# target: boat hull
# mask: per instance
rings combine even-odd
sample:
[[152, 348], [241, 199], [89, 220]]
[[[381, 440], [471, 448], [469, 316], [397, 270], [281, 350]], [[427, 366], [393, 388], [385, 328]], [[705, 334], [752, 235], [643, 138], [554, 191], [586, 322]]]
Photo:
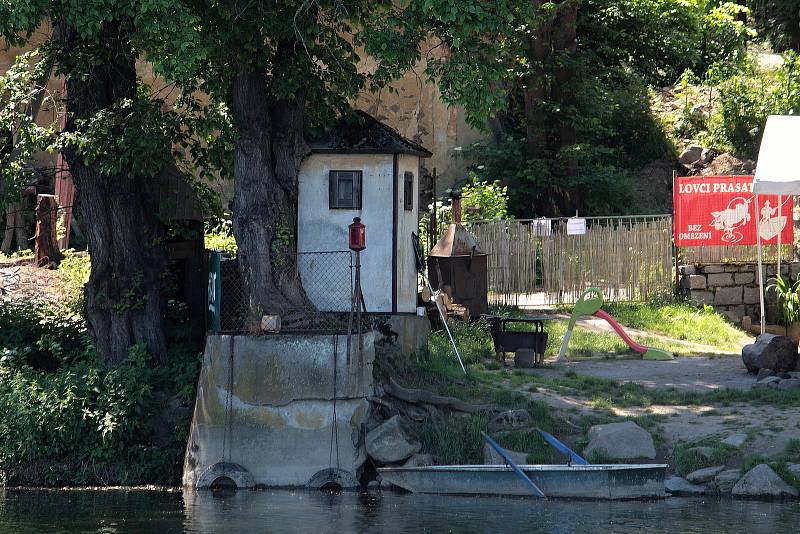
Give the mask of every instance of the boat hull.
[[[664, 477], [667, 465], [659, 464], [625, 465], [599, 465], [523, 465], [519, 466], [543, 492], [547, 498], [616, 499], [648, 499], [665, 497]], [[510, 467], [502, 465], [467, 465], [461, 466], [436, 466], [412, 468], [383, 468], [377, 469], [383, 480], [410, 492], [420, 493], [472, 495], [481, 494], [513, 496], [532, 496], [531, 490]]]

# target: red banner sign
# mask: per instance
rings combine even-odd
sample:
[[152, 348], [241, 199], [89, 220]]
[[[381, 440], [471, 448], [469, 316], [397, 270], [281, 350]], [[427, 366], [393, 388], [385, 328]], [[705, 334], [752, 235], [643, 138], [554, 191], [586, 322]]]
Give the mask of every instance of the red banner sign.
[[743, 245], [752, 245], [757, 243], [756, 230], [760, 232], [762, 244], [777, 244], [779, 233], [781, 243], [792, 244], [793, 236], [792, 209], [792, 196], [780, 196], [774, 195], [759, 195], [758, 206], [752, 190], [753, 176], [713, 176], [709, 177], [680, 177], [675, 179], [673, 196], [674, 210], [674, 240], [676, 246]]

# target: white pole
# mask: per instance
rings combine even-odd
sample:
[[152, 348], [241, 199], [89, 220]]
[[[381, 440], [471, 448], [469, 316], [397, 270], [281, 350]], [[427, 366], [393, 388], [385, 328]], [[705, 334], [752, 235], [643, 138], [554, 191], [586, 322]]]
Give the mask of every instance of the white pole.
[[760, 234], [760, 225], [759, 194], [755, 195], [757, 217], [756, 215], [757, 251], [758, 282], [759, 286], [760, 308], [760, 333], [763, 334], [765, 330], [765, 314], [764, 291], [762, 260], [762, 246]]
[[778, 219], [779, 229], [777, 244], [777, 266], [776, 275], [781, 277], [781, 240], [782, 226], [780, 226], [781, 222], [781, 209], [782, 197], [780, 194], [778, 197], [779, 206], [778, 204]]

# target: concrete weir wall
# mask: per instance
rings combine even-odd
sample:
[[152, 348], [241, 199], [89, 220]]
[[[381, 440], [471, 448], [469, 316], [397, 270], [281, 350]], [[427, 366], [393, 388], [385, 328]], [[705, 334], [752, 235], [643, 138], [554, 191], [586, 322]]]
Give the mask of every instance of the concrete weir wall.
[[[738, 263], [687, 265], [680, 267], [680, 287], [684, 294], [693, 302], [699, 305], [709, 305], [725, 315], [734, 323], [741, 324], [743, 316], [750, 316], [754, 323], [760, 319], [759, 290], [757, 274], [757, 263]], [[768, 321], [778, 321], [778, 315], [775, 294], [769, 291], [766, 296], [766, 315]], [[781, 263], [781, 273], [783, 277], [790, 276], [793, 281], [800, 273], [800, 262]], [[765, 278], [764, 287], [768, 285], [771, 278], [776, 275], [776, 263], [764, 263]]]
[[259, 485], [287, 487], [320, 486], [332, 482], [342, 487], [355, 486], [358, 471], [366, 459], [363, 443], [363, 423], [367, 417], [369, 404], [365, 398], [373, 393], [372, 369], [374, 358], [373, 333], [364, 335], [362, 355], [359, 359], [356, 336], [352, 336], [350, 355], [348, 359], [346, 335], [208, 336], [200, 375], [193, 420], [188, 440], [183, 475], [183, 485], [191, 487], [210, 487], [217, 479], [231, 479], [239, 488]]

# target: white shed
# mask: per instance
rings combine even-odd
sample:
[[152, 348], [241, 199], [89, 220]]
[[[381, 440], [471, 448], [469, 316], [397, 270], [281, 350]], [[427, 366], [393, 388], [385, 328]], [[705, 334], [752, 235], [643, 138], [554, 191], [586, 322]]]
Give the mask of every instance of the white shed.
[[[356, 120], [341, 120], [320, 140], [309, 144], [313, 153], [303, 161], [299, 173], [298, 226], [298, 253], [348, 250], [348, 227], [357, 216], [366, 227], [366, 249], [361, 253], [362, 290], [367, 311], [375, 313], [406, 314], [415, 312], [417, 303], [417, 274], [412, 242], [412, 233], [418, 233], [419, 179], [422, 159], [432, 155], [428, 150], [363, 112], [356, 112]], [[330, 298], [324, 303], [310, 291], [309, 297], [320, 308], [334, 308], [321, 311], [349, 311], [350, 300], [338, 299], [332, 306]], [[323, 278], [313, 269], [326, 269], [324, 265], [304, 264], [300, 266], [303, 278]]]

